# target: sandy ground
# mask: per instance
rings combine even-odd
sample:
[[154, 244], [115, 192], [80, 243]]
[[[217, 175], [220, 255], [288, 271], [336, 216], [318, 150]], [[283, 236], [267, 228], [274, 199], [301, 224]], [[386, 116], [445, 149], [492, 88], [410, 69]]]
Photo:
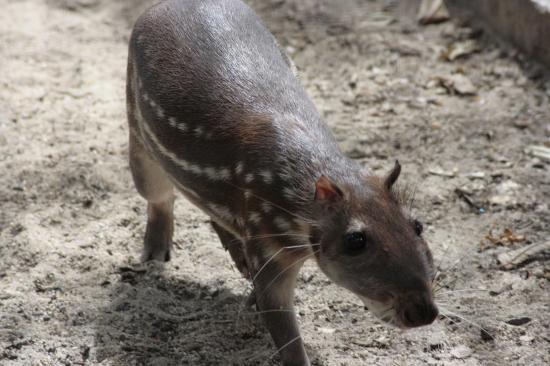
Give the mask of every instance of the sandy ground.
[[[402, 333], [376, 322], [352, 295], [330, 283], [312, 262], [303, 269], [297, 291], [296, 305], [309, 354], [316, 365], [542, 365], [550, 363], [550, 277], [548, 255], [538, 254], [512, 270], [503, 270], [497, 260], [498, 254], [550, 239], [550, 163], [528, 154], [528, 146], [550, 144], [550, 85], [537, 68], [512, 51], [502, 51], [476, 33], [448, 22], [421, 28], [396, 22], [379, 1], [360, 1], [361, 7], [338, 8], [333, 1], [253, 0], [251, 5], [257, 10], [297, 64], [303, 82], [348, 155], [382, 173], [398, 158], [404, 166], [403, 180], [416, 191], [414, 213], [425, 222], [426, 234], [442, 271], [439, 301], [445, 314], [431, 326]], [[202, 213], [182, 198], [176, 203], [176, 240], [179, 245], [170, 264], [138, 264], [145, 221], [145, 203], [134, 190], [127, 164], [127, 136], [124, 95], [126, 47], [131, 25], [149, 1], [67, 0], [0, 0], [0, 305], [0, 365], [275, 365], [274, 347], [259, 318], [242, 306], [251, 287], [239, 276]], [[448, 46], [473, 41], [479, 50], [449, 63], [440, 57]], [[459, 188], [478, 208], [468, 204], [455, 191]], [[484, 238], [491, 234], [496, 244]]]

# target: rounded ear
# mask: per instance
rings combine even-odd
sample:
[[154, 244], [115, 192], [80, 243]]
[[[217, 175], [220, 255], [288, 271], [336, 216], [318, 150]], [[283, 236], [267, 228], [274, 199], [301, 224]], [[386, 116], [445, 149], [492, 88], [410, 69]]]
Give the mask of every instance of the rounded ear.
[[387, 188], [387, 189], [391, 189], [394, 184], [397, 180], [400, 174], [401, 170], [401, 166], [398, 161], [397, 159], [393, 168], [386, 177], [384, 181], [384, 183]]
[[344, 197], [343, 191], [339, 188], [337, 184], [332, 181], [326, 176], [322, 175], [316, 182], [315, 195], [315, 202], [331, 203], [335, 203], [341, 201]]

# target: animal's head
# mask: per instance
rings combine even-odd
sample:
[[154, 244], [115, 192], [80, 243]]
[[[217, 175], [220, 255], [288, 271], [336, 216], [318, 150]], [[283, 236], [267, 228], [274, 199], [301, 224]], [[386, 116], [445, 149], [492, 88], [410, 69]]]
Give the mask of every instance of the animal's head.
[[340, 182], [323, 176], [316, 183], [315, 203], [319, 226], [312, 231], [311, 242], [320, 244], [316, 257], [322, 271], [337, 284], [350, 290], [361, 298], [367, 307], [380, 319], [401, 328], [409, 328], [431, 324], [439, 313], [434, 301], [432, 291], [432, 282], [434, 271], [432, 255], [422, 235], [422, 225], [419, 221], [407, 216], [396, 193], [392, 188], [400, 174], [401, 166], [396, 161], [395, 168], [384, 178], [370, 176], [362, 177], [355, 182]]

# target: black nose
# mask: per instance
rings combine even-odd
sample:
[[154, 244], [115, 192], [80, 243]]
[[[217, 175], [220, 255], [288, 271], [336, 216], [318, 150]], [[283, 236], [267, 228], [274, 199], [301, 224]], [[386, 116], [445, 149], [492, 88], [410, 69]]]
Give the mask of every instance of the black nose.
[[435, 304], [431, 303], [426, 303], [424, 304], [411, 304], [404, 310], [403, 315], [406, 325], [412, 327], [416, 327], [430, 324], [434, 321], [438, 314], [438, 310]]

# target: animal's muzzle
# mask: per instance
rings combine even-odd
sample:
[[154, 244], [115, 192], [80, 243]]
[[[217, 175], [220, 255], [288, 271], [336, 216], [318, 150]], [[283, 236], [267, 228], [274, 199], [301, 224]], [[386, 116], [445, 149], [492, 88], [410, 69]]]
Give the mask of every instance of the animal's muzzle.
[[430, 324], [435, 320], [439, 313], [437, 306], [432, 302], [427, 302], [423, 301], [418, 303], [412, 303], [405, 307], [402, 311], [402, 319], [405, 325], [409, 327], [417, 327]]

